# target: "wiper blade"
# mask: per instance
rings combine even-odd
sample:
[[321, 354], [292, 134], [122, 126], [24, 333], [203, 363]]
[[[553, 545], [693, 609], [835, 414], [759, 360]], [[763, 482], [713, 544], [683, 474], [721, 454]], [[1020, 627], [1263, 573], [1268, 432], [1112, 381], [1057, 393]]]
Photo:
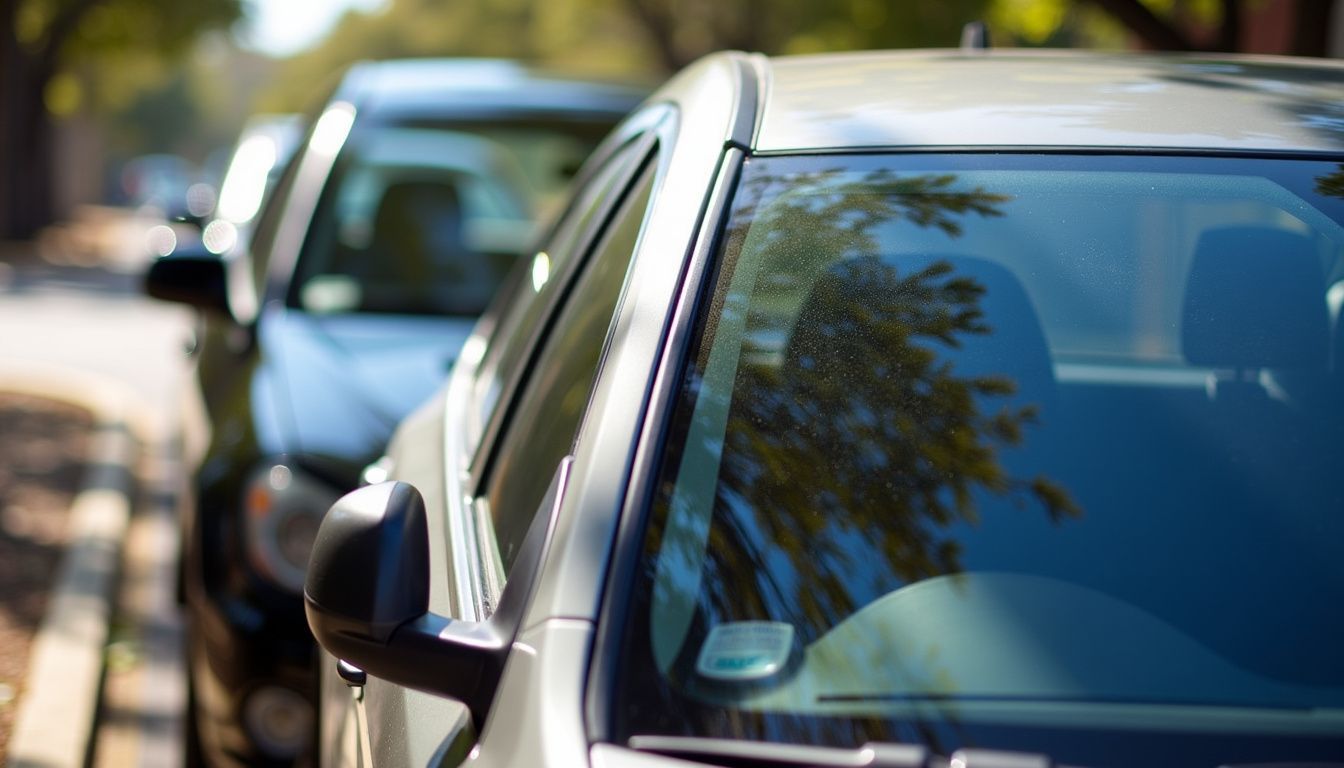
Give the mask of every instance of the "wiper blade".
[[923, 746], [869, 742], [855, 749], [850, 749], [731, 739], [642, 735], [629, 738], [628, 746], [634, 750], [735, 768], [1060, 768], [1046, 755], [981, 749], [958, 750], [949, 758], [938, 756]]

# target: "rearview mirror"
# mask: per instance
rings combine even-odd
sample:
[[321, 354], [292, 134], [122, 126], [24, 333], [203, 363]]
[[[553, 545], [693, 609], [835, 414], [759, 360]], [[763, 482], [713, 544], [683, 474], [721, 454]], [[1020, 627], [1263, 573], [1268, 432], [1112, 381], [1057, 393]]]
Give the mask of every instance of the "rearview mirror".
[[457, 699], [466, 703], [478, 728], [483, 725], [539, 570], [570, 462], [567, 458], [558, 469], [539, 514], [525, 538], [495, 613], [485, 622], [457, 621], [429, 612], [429, 544], [423, 497], [411, 484], [391, 481], [363, 487], [342, 497], [322, 520], [310, 558], [304, 592], [306, 617], [317, 642], [333, 656], [387, 682]]

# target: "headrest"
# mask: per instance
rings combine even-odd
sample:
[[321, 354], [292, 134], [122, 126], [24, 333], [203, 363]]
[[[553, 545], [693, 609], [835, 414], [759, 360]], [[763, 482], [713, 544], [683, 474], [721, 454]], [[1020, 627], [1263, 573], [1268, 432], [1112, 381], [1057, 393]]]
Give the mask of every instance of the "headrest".
[[[785, 354], [785, 369], [792, 365], [813, 367], [858, 345], [870, 359], [828, 361], [844, 365], [873, 365], [882, 360], [892, 361], [899, 350], [883, 347], [896, 337], [937, 355], [934, 365], [949, 362], [952, 377], [1001, 377], [1011, 381], [1016, 392], [1008, 398], [1015, 404], [1048, 408], [1054, 399], [1054, 378], [1050, 355], [1036, 312], [1022, 285], [1006, 267], [983, 259], [959, 255], [921, 254], [850, 258], [835, 263], [817, 279], [799, 317]], [[927, 291], [962, 280], [964, 302], [940, 301]], [[913, 280], [931, 267], [942, 273]], [[947, 316], [941, 320], [932, 319], [939, 312]]]
[[449, 182], [426, 180], [410, 180], [392, 183], [385, 189], [373, 223], [373, 242], [377, 245], [419, 250], [457, 246], [461, 242], [462, 215], [456, 186]]
[[1324, 369], [1328, 359], [1328, 322], [1323, 275], [1312, 241], [1303, 235], [1276, 229], [1249, 226], [1212, 229], [1200, 235], [1187, 280], [1183, 312], [1182, 347], [1186, 360], [1193, 365], [1221, 368], [1299, 368]]

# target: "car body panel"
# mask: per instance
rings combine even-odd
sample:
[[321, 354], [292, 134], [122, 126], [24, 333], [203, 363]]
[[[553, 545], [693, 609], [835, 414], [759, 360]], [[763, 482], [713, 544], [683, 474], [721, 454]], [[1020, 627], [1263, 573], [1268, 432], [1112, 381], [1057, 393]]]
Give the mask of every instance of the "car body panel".
[[1139, 147], [1201, 150], [1328, 152], [1344, 148], [1344, 105], [1339, 102], [1339, 83], [1344, 80], [1344, 63], [1314, 61], [1307, 66], [1286, 57], [1089, 55], [1048, 53], [934, 51], [771, 59], [770, 87], [755, 149], [764, 152], [871, 147]]
[[501, 715], [488, 720], [479, 746], [463, 764], [482, 767], [532, 765], [538, 768], [582, 765], [587, 757], [588, 743], [584, 733], [582, 708], [566, 705], [582, 697], [585, 684], [584, 661], [590, 653], [593, 625], [586, 621], [551, 619], [523, 630], [515, 640], [501, 683], [496, 706]]
[[[1160, 151], [1334, 153], [1344, 150], [1338, 80], [1320, 79], [1338, 65], [1320, 62], [1307, 67], [1273, 59], [985, 54], [946, 51], [770, 59], [738, 53], [716, 54], [677, 76], [649, 100], [670, 115], [657, 125], [659, 164], [653, 194], [574, 451], [573, 465], [545, 560], [490, 711], [468, 763], [481, 766], [586, 764], [608, 766], [699, 765], [609, 744], [611, 674], [663, 438], [698, 309], [713, 271], [712, 258], [740, 167], [749, 153], [819, 152], [870, 146], [888, 150], [993, 148], [1156, 149]], [[500, 428], [474, 422], [472, 386], [490, 334], [479, 326], [464, 348], [445, 391], [404, 426], [388, 451], [397, 478], [430, 490], [431, 612], [478, 621], [489, 609], [464, 604], [480, 596], [479, 575], [453, 563], [480, 543], [474, 501]], [[369, 716], [374, 765], [424, 765], [430, 742], [441, 748], [430, 762], [458, 754], [470, 729], [458, 704], [371, 679], [362, 692]], [[1191, 130], [1209, 119], [1181, 113], [1188, 103], [1206, 105], [1216, 100], [1224, 134]], [[1302, 72], [1290, 87], [1277, 88], [1256, 74]], [[337, 686], [331, 658], [324, 657], [324, 681]], [[1051, 108], [1055, 101], [1079, 105], [1072, 110]], [[876, 89], [873, 80], [906, 88]], [[408, 735], [412, 728], [428, 728], [433, 734]]]

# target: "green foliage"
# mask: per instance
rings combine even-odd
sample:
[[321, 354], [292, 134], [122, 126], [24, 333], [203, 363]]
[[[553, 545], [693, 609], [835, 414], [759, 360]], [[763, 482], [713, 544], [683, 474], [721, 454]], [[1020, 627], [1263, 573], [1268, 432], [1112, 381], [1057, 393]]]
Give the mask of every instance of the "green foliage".
[[0, 47], [10, 46], [11, 53], [26, 63], [23, 74], [50, 83], [45, 88], [45, 108], [60, 117], [80, 109], [110, 112], [130, 110], [137, 99], [156, 90], [174, 88], [183, 75], [176, 63], [193, 47], [202, 31], [227, 26], [240, 16], [240, 0], [194, 0], [188, 3], [165, 0], [16, 0], [14, 35], [8, 42], [0, 37]]
[[946, 0], [942, 2], [893, 3], [876, 0], [847, 0], [821, 3], [808, 0], [740, 0], [734, 3], [717, 0], [621, 0], [628, 13], [641, 22], [665, 69], [673, 70], [706, 53], [726, 47], [772, 54], [801, 53], [819, 51], [914, 47], [956, 47], [963, 24], [983, 17], [992, 0]]
[[[186, 2], [167, 0], [105, 0], [93, 3], [67, 44], [65, 54], [70, 59], [79, 59], [95, 53], [125, 51], [132, 48], [167, 56], [180, 55], [194, 44], [199, 33], [205, 30], [227, 26], [240, 16], [239, 0], [193, 0]], [[53, 0], [26, 0], [30, 4], [44, 2], [50, 4]]]
[[637, 26], [623, 16], [610, 0], [467, 0], [445, 4], [436, 0], [394, 0], [384, 11], [370, 14], [348, 13], [322, 44], [282, 63], [279, 75], [260, 96], [258, 108], [268, 111], [289, 111], [310, 108], [320, 89], [315, 84], [331, 84], [348, 65], [360, 60], [405, 57], [495, 57], [517, 59], [572, 74], [632, 81], [643, 80], [654, 67]]
[[0, 3], [0, 166], [5, 172], [0, 181], [0, 238], [29, 238], [56, 217], [53, 176], [57, 149], [53, 128], [54, 119], [89, 108], [113, 105], [129, 103], [136, 95], [168, 80], [158, 62], [187, 50], [201, 31], [229, 23], [241, 13], [241, 0], [6, 0]]

